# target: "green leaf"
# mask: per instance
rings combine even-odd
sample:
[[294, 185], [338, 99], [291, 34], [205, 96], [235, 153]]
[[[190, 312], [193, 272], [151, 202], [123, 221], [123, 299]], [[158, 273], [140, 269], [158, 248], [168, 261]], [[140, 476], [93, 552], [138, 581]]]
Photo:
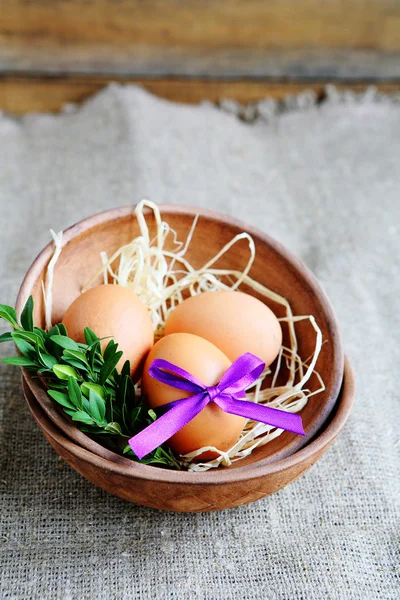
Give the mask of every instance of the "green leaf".
[[6, 332], [1, 335], [0, 336], [0, 343], [4, 342], [8, 342], [13, 340], [11, 332]]
[[104, 400], [93, 390], [90, 390], [89, 399], [89, 403], [90, 413], [93, 418], [99, 423], [104, 422], [105, 413], [106, 409]]
[[121, 415], [122, 421], [126, 431], [130, 432], [134, 429], [132, 428], [133, 422], [129, 418], [130, 410], [135, 404], [135, 389], [132, 381], [129, 375], [125, 375], [125, 376], [121, 378], [116, 394], [117, 401], [116, 403], [121, 410]]
[[152, 423], [153, 422], [157, 419], [157, 416], [154, 410], [150, 409], [148, 411], [148, 415]]
[[122, 436], [123, 435], [120, 427], [119, 423], [115, 422], [110, 422], [109, 424], [104, 427], [105, 431], [109, 432], [109, 433]]
[[107, 345], [105, 349], [103, 354], [104, 362], [106, 362], [112, 358], [117, 350], [118, 346], [113, 340], [110, 340]]
[[137, 462], [148, 465], [159, 466], [165, 468], [170, 468], [180, 470], [182, 469], [182, 467], [173, 454], [171, 450], [168, 446], [161, 446], [156, 449], [150, 454], [143, 458], [144, 459], [139, 460], [132, 450], [129, 445], [126, 445], [122, 453]]
[[88, 346], [85, 342], [78, 342], [78, 345], [81, 351], [86, 352], [89, 347]]
[[[61, 391], [65, 394], [66, 388], [65, 380], [63, 383], [61, 380], [54, 379], [51, 379], [50, 375], [54, 377], [54, 374], [52, 370], [47, 378], [46, 376], [46, 378], [49, 382], [49, 386], [51, 386], [51, 389]], [[39, 372], [40, 371], [36, 372], [39, 373]]]
[[37, 368], [37, 367], [36, 363], [29, 359], [23, 356], [12, 356], [14, 357], [3, 358], [2, 361], [3, 363], [23, 367]]
[[85, 328], [84, 329], [84, 335], [86, 342], [89, 346], [93, 344], [94, 342], [99, 341], [99, 339], [93, 331], [87, 327]]
[[34, 297], [30, 296], [27, 301], [22, 311], [20, 320], [22, 326], [25, 330], [33, 332], [33, 311], [34, 305], [33, 298]]
[[90, 414], [90, 408], [89, 399], [84, 396], [82, 398], [83, 410], [89, 414]]
[[60, 359], [63, 351], [62, 348], [53, 342], [52, 343], [51, 337], [54, 335], [60, 335], [59, 328], [57, 325], [54, 325], [46, 335], [45, 344], [46, 348], [50, 354], [54, 355], [56, 358]]
[[[130, 376], [126, 376], [127, 380], [127, 395], [126, 400], [129, 407], [136, 405], [136, 392], [135, 387], [132, 380]], [[144, 406], [143, 402], [142, 405]]]
[[16, 314], [15, 309], [10, 306], [0, 304], [0, 318], [2, 318], [8, 322], [14, 327], [12, 328], [19, 328], [19, 327]]
[[99, 385], [94, 383], [88, 382], [83, 382], [81, 386], [81, 390], [84, 395], [89, 396], [91, 390], [97, 393], [101, 398], [105, 399], [105, 392], [102, 386]]
[[64, 380], [68, 380], [69, 377], [74, 377], [72, 378], [78, 379], [79, 377], [78, 373], [71, 367], [67, 365], [60, 364], [56, 364], [55, 366], [54, 364], [53, 370], [54, 374], [58, 377], [58, 379]]
[[76, 368], [76, 369], [84, 371], [86, 373], [88, 373], [88, 368], [79, 361], [72, 358], [65, 358], [63, 355], [61, 358], [63, 361], [63, 365], [64, 363], [68, 365]]
[[68, 334], [66, 326], [63, 323], [59, 323], [58, 326], [59, 331], [60, 335], [68, 337]]
[[77, 412], [75, 408], [74, 409], [64, 408], [64, 412], [72, 418], [75, 413], [76, 415], [76, 411]]
[[37, 327], [34, 327], [33, 331], [34, 333], [35, 334], [43, 340], [43, 342], [45, 341], [46, 337], [46, 332], [43, 330]]
[[63, 358], [73, 358], [82, 363], [86, 366], [88, 366], [88, 362], [85, 353], [81, 351], [77, 350], [66, 349], [63, 354]]
[[79, 351], [79, 347], [77, 343], [73, 340], [63, 335], [54, 335], [51, 337], [51, 341], [55, 343], [61, 347], [65, 349], [73, 350], [75, 351]]
[[[98, 358], [98, 354], [94, 357], [92, 369], [95, 373], [99, 374], [100, 370], [104, 363], [103, 362], [103, 361]], [[90, 363], [89, 357], [88, 355], [88, 359]]]
[[38, 368], [38, 371], [37, 369], [36, 373], [38, 376], [46, 375], [50, 376], [54, 375], [52, 369], [50, 369], [42, 367], [43, 368]]
[[83, 411], [77, 411], [72, 415], [72, 419], [75, 421], [81, 422], [89, 425], [93, 424], [94, 426], [95, 422], [88, 414]]
[[52, 390], [48, 390], [48, 395], [56, 401], [56, 402], [64, 407], [71, 409], [75, 409], [74, 405], [69, 398], [67, 394], [58, 391]]
[[127, 405], [126, 401], [127, 397], [127, 389], [129, 377], [125, 375], [124, 377], [121, 377], [120, 384], [117, 391], [117, 395], [118, 403], [121, 407], [121, 413], [123, 424], [125, 429], [129, 430], [129, 426], [127, 417], [128, 413]]
[[41, 350], [38, 340], [36, 343], [35, 349], [37, 357], [43, 366], [44, 366], [48, 369], [52, 370], [53, 368], [57, 363], [57, 359], [53, 356]]
[[101, 384], [104, 384], [105, 382], [112, 373], [123, 354], [123, 353], [124, 352], [120, 351], [115, 353], [115, 354], [109, 361], [104, 364], [100, 370], [100, 375], [99, 379]]
[[127, 413], [131, 416], [128, 421], [128, 429], [134, 433], [139, 431], [149, 424], [146, 420], [147, 414], [147, 408], [142, 404], [138, 405], [140, 406], [136, 406], [131, 410]]
[[123, 366], [121, 371], [121, 375], [122, 377], [126, 376], [130, 377], [130, 361], [128, 360], [126, 360]]
[[91, 369], [93, 369], [94, 368], [96, 356], [100, 357], [101, 356], [100, 349], [100, 342], [94, 342], [90, 349], [88, 351], [87, 358]]
[[[28, 304], [23, 318], [25, 330], [16, 325], [14, 335], [9, 333], [0, 337], [0, 341], [13, 339], [19, 349], [25, 356], [12, 357], [2, 362], [23, 366], [35, 371], [34, 377], [41, 376], [45, 377], [49, 390], [49, 396], [62, 407], [65, 413], [78, 423], [81, 430], [96, 435], [104, 435], [115, 436], [123, 439], [143, 429], [156, 418], [156, 413], [145, 406], [142, 398], [136, 399], [134, 385], [130, 377], [130, 363], [126, 360], [120, 374], [115, 368], [123, 355], [114, 339], [108, 342], [103, 354], [101, 350], [102, 340], [108, 338], [98, 338], [94, 332], [87, 328], [85, 332], [86, 344], [77, 343], [69, 338], [65, 326], [57, 324], [47, 333], [38, 328], [34, 328], [30, 320], [30, 312], [33, 307]], [[171, 468], [181, 468], [170, 449], [166, 445], [157, 448], [140, 462]], [[124, 451], [131, 459], [139, 461], [128, 445]], [[6, 312], [7, 321], [12, 321], [14, 312]]]
[[14, 333], [13, 331], [12, 336], [15, 344], [19, 351], [26, 357], [32, 360], [36, 359], [36, 353], [34, 347], [29, 343], [23, 339], [19, 338], [15, 331]]
[[58, 325], [54, 325], [46, 334], [46, 339], [49, 340], [50, 340], [53, 335], [60, 335], [60, 331]]
[[82, 395], [81, 390], [76, 380], [72, 377], [71, 376], [68, 380], [68, 392], [70, 400], [74, 406], [78, 408], [78, 409], [82, 409]]
[[38, 341], [43, 348], [44, 348], [43, 340], [42, 339], [39, 335], [34, 332], [26, 331], [20, 329], [16, 331], [12, 332], [13, 339], [17, 339], [16, 338], [20, 339], [25, 340], [34, 345], [35, 345]]
[[57, 364], [57, 359], [51, 355], [43, 352], [40, 355], [41, 360], [44, 365], [45, 365], [47, 369], [52, 370], [55, 365]]
[[96, 426], [90, 427], [81, 426], [80, 429], [81, 431], [92, 434], [93, 435], [110, 435], [110, 433], [106, 431], [105, 431], [104, 427], [99, 427], [101, 426], [95, 427]]

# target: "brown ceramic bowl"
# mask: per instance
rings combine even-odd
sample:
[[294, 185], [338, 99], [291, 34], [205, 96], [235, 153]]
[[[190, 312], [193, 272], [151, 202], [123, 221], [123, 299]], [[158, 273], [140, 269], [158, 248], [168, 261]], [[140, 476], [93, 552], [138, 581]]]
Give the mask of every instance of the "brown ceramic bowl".
[[346, 360], [342, 387], [330, 421], [319, 435], [304, 448], [285, 458], [268, 464], [255, 462], [252, 469], [242, 469], [220, 468], [203, 473], [192, 473], [168, 470], [137, 464], [131, 462], [108, 451], [108, 456], [102, 457], [82, 447], [63, 434], [46, 415], [33, 395], [23, 378], [23, 388], [29, 408], [46, 438], [59, 455], [72, 467], [94, 484], [115, 495], [138, 504], [164, 510], [183, 512], [199, 512], [226, 509], [254, 501], [277, 491], [296, 479], [314, 464], [329, 447], [343, 427], [350, 413], [355, 393], [353, 371]]
[[[176, 206], [161, 206], [162, 217], [177, 231], [179, 239], [185, 239], [196, 214], [201, 215], [186, 257], [196, 266], [201, 266], [238, 233], [246, 231], [252, 235], [256, 246], [256, 258], [250, 274], [255, 279], [288, 299], [295, 315], [314, 315], [323, 335], [324, 343], [316, 366], [326, 385], [325, 392], [312, 397], [301, 413], [306, 434], [305, 438], [286, 432], [265, 446], [254, 451], [251, 456], [235, 464], [235, 471], [278, 460], [293, 454], [312, 440], [324, 426], [335, 404], [343, 378], [343, 354], [337, 322], [329, 301], [319, 284], [308, 268], [278, 243], [262, 232], [236, 220], [213, 212], [192, 207]], [[60, 322], [66, 309], [79, 294], [82, 287], [100, 265], [100, 251], [105, 250], [109, 256], [118, 248], [138, 235], [138, 227], [133, 207], [125, 207], [104, 212], [84, 220], [64, 232], [65, 245], [55, 268], [53, 291], [53, 322]], [[40, 381], [25, 373], [24, 377], [31, 391], [46, 414], [59, 430], [84, 448], [101, 456], [109, 456], [105, 449], [80, 431], [48, 397]], [[28, 271], [20, 290], [17, 301], [17, 312], [20, 313], [29, 295], [33, 295], [35, 303], [35, 324], [44, 327], [43, 304], [41, 286], [53, 249], [50, 243], [37, 257]], [[238, 269], [245, 266], [248, 254], [247, 243], [243, 240], [218, 262], [218, 267]], [[305, 322], [297, 325], [299, 349], [302, 356], [307, 357], [312, 354], [315, 342], [315, 335], [310, 325]], [[266, 302], [278, 316], [284, 316], [283, 309], [277, 304]], [[317, 381], [314, 376], [307, 384], [308, 388], [315, 389]], [[154, 219], [150, 214], [148, 220], [154, 231]]]

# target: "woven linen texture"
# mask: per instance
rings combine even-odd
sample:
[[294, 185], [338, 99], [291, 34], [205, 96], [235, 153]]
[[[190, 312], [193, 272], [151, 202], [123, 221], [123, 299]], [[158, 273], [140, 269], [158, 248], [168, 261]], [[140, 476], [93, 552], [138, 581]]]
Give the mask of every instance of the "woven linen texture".
[[[312, 101], [288, 101], [286, 109], [267, 101], [241, 116], [258, 117], [249, 123], [238, 117], [235, 105], [226, 103], [223, 111], [207, 103], [191, 107], [169, 103], [132, 86], [112, 86], [79, 107], [67, 107], [62, 115], [30, 115], [19, 121], [7, 116], [0, 117], [0, 277], [1, 303], [14, 303], [21, 280], [32, 260], [49, 239], [49, 229], [60, 230], [97, 211], [138, 202], [143, 197], [159, 202], [192, 204], [218, 210], [258, 226], [288, 247], [312, 269], [330, 296], [341, 325], [345, 348], [357, 374], [357, 398], [351, 418], [333, 446], [307, 474], [275, 495], [236, 509], [210, 514], [171, 514], [131, 505], [94, 487], [60, 460], [44, 438], [29, 413], [22, 396], [19, 370], [10, 366], [0, 366], [0, 483], [1, 497], [0, 568], [0, 598], [12, 600], [144, 600], [373, 599], [393, 600], [400, 596], [399, 540], [400, 536], [400, 410], [399, 377], [400, 351], [400, 104], [383, 97], [333, 94], [320, 106]], [[1, 357], [12, 354], [12, 344], [0, 345]]]

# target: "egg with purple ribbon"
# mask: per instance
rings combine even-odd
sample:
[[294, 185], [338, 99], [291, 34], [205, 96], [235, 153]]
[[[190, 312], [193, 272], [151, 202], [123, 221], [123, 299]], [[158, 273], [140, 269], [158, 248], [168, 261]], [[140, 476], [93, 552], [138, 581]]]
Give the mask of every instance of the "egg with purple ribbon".
[[[147, 403], [152, 408], [156, 408], [174, 401], [191, 396], [192, 394], [168, 385], [152, 377], [148, 372], [155, 359], [163, 359], [185, 370], [201, 381], [205, 386], [213, 386], [218, 384], [224, 374], [231, 364], [229, 358], [213, 344], [204, 338], [188, 333], [176, 333], [164, 337], [155, 344], [148, 355], [143, 369], [142, 384]], [[226, 451], [234, 445], [243, 429], [246, 419], [243, 417], [227, 413], [217, 406], [214, 402], [210, 402], [188, 423], [168, 440], [168, 445], [178, 454], [186, 454], [207, 446], [215, 447], [222, 451]], [[210, 450], [202, 453], [196, 460], [209, 460], [218, 456], [216, 452]]]

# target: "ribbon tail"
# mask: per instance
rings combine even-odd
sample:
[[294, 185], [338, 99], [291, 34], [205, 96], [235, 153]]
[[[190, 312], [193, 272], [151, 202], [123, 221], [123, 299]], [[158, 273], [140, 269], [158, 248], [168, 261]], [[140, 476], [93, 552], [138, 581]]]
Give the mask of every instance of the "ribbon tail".
[[234, 399], [230, 397], [222, 395], [214, 399], [215, 403], [226, 412], [264, 423], [271, 426], [289, 431], [299, 435], [306, 436], [302, 423], [301, 416], [296, 414], [287, 412], [283, 410], [264, 406], [250, 401]]
[[139, 459], [141, 459], [170, 438], [182, 428], [200, 412], [208, 402], [207, 394], [202, 392], [191, 397], [174, 402], [174, 405], [155, 421], [143, 430], [128, 440], [128, 444]]

